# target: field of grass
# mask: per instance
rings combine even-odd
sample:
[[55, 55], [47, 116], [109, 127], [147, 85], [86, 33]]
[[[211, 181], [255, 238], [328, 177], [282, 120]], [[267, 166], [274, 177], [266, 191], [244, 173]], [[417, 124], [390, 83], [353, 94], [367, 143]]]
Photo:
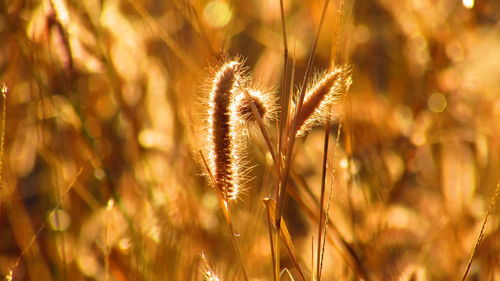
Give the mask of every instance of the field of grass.
[[462, 0], [306, 0], [0, 0], [0, 276], [3, 280], [204, 281], [291, 281], [334, 280], [397, 281], [500, 280], [500, 217], [498, 200], [500, 176], [500, 1]]

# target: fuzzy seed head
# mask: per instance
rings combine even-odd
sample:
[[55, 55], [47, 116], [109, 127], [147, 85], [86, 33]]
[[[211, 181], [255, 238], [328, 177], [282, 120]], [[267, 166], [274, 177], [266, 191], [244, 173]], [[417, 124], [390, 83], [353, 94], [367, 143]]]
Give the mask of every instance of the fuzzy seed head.
[[352, 82], [351, 75], [351, 69], [347, 66], [341, 66], [330, 72], [320, 75], [316, 82], [307, 90], [301, 110], [295, 117], [297, 122], [297, 135], [302, 136], [303, 135], [314, 126], [323, 122], [330, 116], [331, 105], [339, 101], [347, 92]]
[[248, 124], [258, 122], [252, 111], [252, 103], [254, 103], [257, 110], [261, 118], [265, 123], [271, 119], [274, 111], [274, 103], [273, 103], [269, 93], [266, 93], [259, 91], [248, 89], [246, 89], [241, 92], [238, 95], [235, 102], [236, 104], [236, 111], [240, 119], [244, 122]]
[[216, 186], [222, 194], [225, 200], [236, 199], [239, 192], [239, 156], [240, 146], [238, 138], [237, 118], [232, 105], [240, 85], [240, 71], [241, 63], [238, 61], [232, 61], [223, 65], [212, 80], [212, 89], [210, 94], [208, 112], [208, 135], [209, 167], [214, 177]]

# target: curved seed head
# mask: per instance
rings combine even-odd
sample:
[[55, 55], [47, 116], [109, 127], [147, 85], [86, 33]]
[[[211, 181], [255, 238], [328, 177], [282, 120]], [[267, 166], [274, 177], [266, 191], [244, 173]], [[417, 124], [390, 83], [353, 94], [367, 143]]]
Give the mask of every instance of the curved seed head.
[[319, 76], [318, 82], [313, 83], [306, 93], [301, 110], [295, 116], [297, 124], [297, 135], [302, 136], [303, 135], [314, 126], [321, 123], [329, 117], [331, 113], [331, 105], [341, 100], [348, 90], [352, 82], [351, 75], [351, 68], [348, 66], [341, 66], [330, 72], [325, 73]]
[[213, 78], [208, 110], [208, 134], [209, 168], [213, 174], [216, 186], [226, 200], [235, 199], [239, 192], [239, 160], [240, 158], [238, 154], [239, 146], [236, 130], [236, 116], [233, 111], [231, 105], [236, 93], [240, 86], [240, 76], [241, 62], [237, 61], [232, 61], [223, 65]]

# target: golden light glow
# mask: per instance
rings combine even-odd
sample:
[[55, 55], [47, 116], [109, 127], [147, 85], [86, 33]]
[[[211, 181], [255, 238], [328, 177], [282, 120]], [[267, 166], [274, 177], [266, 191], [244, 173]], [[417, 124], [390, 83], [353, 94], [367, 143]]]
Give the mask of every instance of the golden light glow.
[[231, 20], [232, 16], [232, 11], [228, 5], [223, 1], [216, 0], [214, 1], [210, 1], [205, 7], [203, 14], [206, 22], [215, 28], [219, 28], [224, 26]]
[[64, 231], [68, 229], [71, 223], [71, 218], [67, 212], [63, 210], [60, 209], [55, 211], [51, 214], [49, 221], [49, 223], [52, 229], [56, 231]]
[[472, 9], [473, 8], [475, 3], [474, 4], [474, 0], [462, 0], [462, 3], [464, 7], [468, 9]]
[[438, 113], [442, 112], [446, 109], [447, 105], [447, 101], [445, 96], [443, 94], [439, 93], [433, 93], [428, 99], [428, 108], [432, 111], [436, 113]]
[[126, 251], [131, 247], [131, 243], [130, 239], [126, 238], [123, 238], [119, 240], [118, 246], [122, 251]]
[[[489, 263], [500, 238], [494, 231], [498, 224], [499, 170], [500, 140], [500, 38], [494, 1], [458, 0], [429, 0], [377, 1], [376, 12], [342, 0], [326, 7], [324, 1], [252, 1], [206, 0], [200, 1], [44, 0], [8, 2], [6, 17], [0, 17], [0, 64], [5, 73], [0, 79], [0, 149], [0, 248], [9, 250], [0, 256], [1, 280], [50, 280], [59, 277], [69, 280], [248, 280], [347, 280], [356, 274], [381, 280], [422, 281], [437, 277], [442, 280], [496, 277], [497, 269]], [[366, 271], [359, 267], [358, 260], [366, 263]], [[276, 220], [282, 216], [280, 231]]]
[[111, 199], [109, 201], [108, 199], [107, 206], [107, 211], [111, 211], [113, 209], [114, 205], [114, 201], [115, 200]]

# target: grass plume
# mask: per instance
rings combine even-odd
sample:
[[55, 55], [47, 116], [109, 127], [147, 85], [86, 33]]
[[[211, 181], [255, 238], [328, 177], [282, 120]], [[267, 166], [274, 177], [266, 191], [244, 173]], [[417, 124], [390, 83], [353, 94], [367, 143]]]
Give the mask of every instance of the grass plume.
[[295, 116], [297, 124], [297, 135], [302, 136], [315, 125], [322, 124], [330, 117], [331, 106], [340, 100], [347, 92], [352, 82], [351, 75], [351, 70], [349, 66], [343, 66], [337, 68], [330, 72], [320, 75], [316, 82], [311, 84], [310, 88], [307, 90], [302, 108], [300, 110]]
[[232, 200], [237, 198], [240, 191], [240, 172], [241, 168], [240, 157], [240, 142], [238, 138], [237, 120], [237, 116], [232, 105], [236, 94], [240, 86], [240, 72], [241, 62], [235, 60], [224, 64], [216, 74], [212, 81], [212, 89], [210, 93], [210, 98], [208, 110], [208, 152], [209, 166], [213, 173], [217, 187], [227, 200]]
[[249, 124], [253, 124], [257, 122], [257, 118], [253, 113], [251, 104], [254, 103], [259, 115], [263, 122], [267, 124], [274, 117], [275, 111], [275, 107], [274, 102], [270, 93], [263, 91], [254, 90], [250, 89], [244, 89], [237, 97], [235, 102], [236, 106], [236, 111], [241, 121]]

